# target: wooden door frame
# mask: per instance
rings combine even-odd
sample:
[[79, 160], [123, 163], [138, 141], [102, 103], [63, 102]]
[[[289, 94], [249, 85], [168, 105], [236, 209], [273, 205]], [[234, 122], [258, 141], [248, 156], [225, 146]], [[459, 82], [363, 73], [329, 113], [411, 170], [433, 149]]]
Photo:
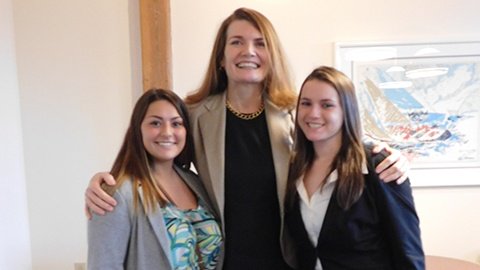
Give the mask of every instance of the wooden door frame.
[[173, 83], [172, 80], [172, 59], [171, 34], [170, 0], [139, 0], [141, 41], [142, 59], [142, 76], [143, 90], [145, 91], [151, 88], [162, 88], [172, 90]]

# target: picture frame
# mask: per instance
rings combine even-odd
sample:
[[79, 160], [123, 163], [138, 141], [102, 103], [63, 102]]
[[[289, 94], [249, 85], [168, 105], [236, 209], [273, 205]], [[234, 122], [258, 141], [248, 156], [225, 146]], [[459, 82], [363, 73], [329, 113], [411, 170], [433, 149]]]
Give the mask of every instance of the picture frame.
[[[351, 78], [356, 88], [357, 97], [360, 105], [362, 124], [365, 136], [376, 141], [382, 141], [399, 150], [411, 160], [411, 168], [416, 169], [443, 169], [460, 170], [464, 169], [479, 170], [480, 166], [480, 41], [460, 42], [417, 42], [413, 43], [391, 42], [359, 43], [339, 42], [335, 43], [335, 67]], [[462, 184], [480, 184], [479, 180], [472, 182]]]

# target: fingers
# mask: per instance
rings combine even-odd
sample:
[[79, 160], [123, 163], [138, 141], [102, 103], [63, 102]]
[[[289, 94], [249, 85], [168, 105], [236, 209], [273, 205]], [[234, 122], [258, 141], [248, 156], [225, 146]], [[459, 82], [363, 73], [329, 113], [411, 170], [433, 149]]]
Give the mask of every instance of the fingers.
[[[105, 215], [105, 213], [106, 213], [104, 209], [108, 208], [108, 203], [106, 207], [104, 202], [103, 204], [104, 208], [100, 208], [102, 207], [97, 205], [99, 204], [102, 205], [101, 199], [100, 201], [96, 203], [95, 200], [96, 197], [92, 195], [92, 191], [88, 189], [87, 190], [85, 193], [86, 212], [87, 211], [88, 212], [87, 217], [92, 215], [92, 212], [98, 215]], [[94, 199], [91, 198], [93, 197]]]
[[91, 184], [94, 182], [98, 182], [99, 186], [102, 182], [104, 182], [108, 185], [112, 186], [116, 184], [116, 182], [113, 176], [109, 173], [105, 172], [101, 172], [94, 175], [94, 176], [91, 180]]
[[410, 168], [410, 163], [408, 159], [403, 155], [401, 155], [401, 160], [403, 160], [403, 162], [401, 166], [400, 170], [402, 174], [402, 176], [398, 178], [396, 182], [397, 184], [401, 184], [407, 180], [408, 179], [408, 175]]
[[387, 143], [383, 142], [376, 142], [373, 147], [372, 150], [373, 153], [379, 153], [384, 149], [389, 153], [391, 153], [391, 149]]
[[395, 169], [395, 167], [392, 167], [387, 169], [380, 174], [379, 175], [380, 179], [384, 181], [385, 182], [390, 182], [401, 178], [403, 174], [403, 172], [399, 170]]
[[107, 193], [101, 188], [101, 184], [105, 183], [109, 185], [115, 185], [115, 179], [108, 173], [98, 173], [93, 176], [87, 189], [85, 192], [85, 198], [86, 208], [85, 210], [87, 218], [91, 218], [91, 211], [99, 215], [104, 215], [108, 211], [112, 211], [114, 206], [116, 205], [116, 201]]
[[105, 207], [102, 207], [105, 203], [111, 206], [116, 206], [116, 201], [107, 193], [101, 187], [102, 183], [105, 183], [110, 186], [115, 186], [116, 182], [112, 175], [108, 173], [102, 172], [104, 173], [98, 173], [93, 176], [87, 189], [87, 193], [86, 194], [89, 199], [98, 206], [104, 208], [104, 210], [110, 210]]
[[89, 187], [87, 190], [85, 195], [86, 199], [86, 203], [88, 208], [95, 213], [100, 215], [104, 215], [106, 210], [107, 211], [111, 211], [113, 210], [113, 206], [116, 205], [116, 201], [106, 193], [100, 188], [100, 190], [92, 188]]
[[398, 150], [392, 148], [384, 142], [376, 143], [371, 151], [374, 153], [379, 153], [384, 149], [389, 155], [376, 167], [375, 171], [379, 174], [379, 178], [385, 182], [390, 182], [396, 180], [396, 184], [402, 184], [408, 177], [409, 166], [409, 162], [407, 158]]
[[391, 173], [388, 174], [390, 174], [395, 171], [396, 167], [395, 169], [388, 170], [393, 166], [391, 165], [398, 166], [398, 164], [396, 164], [400, 159], [401, 154], [400, 153], [399, 151], [395, 151], [391, 152], [389, 156], [388, 156], [379, 164], [377, 166], [375, 170], [376, 172], [381, 174], [386, 170]]
[[403, 183], [408, 177], [409, 163], [406, 157], [402, 155], [399, 151], [395, 150], [388, 157], [377, 166], [376, 171], [379, 175], [380, 179], [381, 179], [385, 182], [390, 182], [396, 180], [398, 184]]
[[92, 216], [92, 215], [87, 205], [88, 204], [85, 204], [84, 209], [85, 214], [88, 220], [91, 220]]
[[406, 172], [403, 176], [398, 179], [397, 179], [396, 183], [399, 185], [403, 184], [408, 178], [408, 176]]

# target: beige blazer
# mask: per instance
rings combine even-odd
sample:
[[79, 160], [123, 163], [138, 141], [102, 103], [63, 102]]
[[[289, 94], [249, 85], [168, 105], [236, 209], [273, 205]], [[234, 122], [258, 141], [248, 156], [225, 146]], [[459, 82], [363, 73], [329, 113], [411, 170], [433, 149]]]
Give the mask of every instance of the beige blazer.
[[[223, 229], [224, 227], [224, 211], [225, 197], [224, 199], [225, 151], [226, 103], [226, 92], [206, 98], [204, 101], [189, 106], [190, 119], [195, 147], [195, 159], [194, 163], [197, 171], [204, 184], [208, 194], [212, 200], [213, 205], [220, 214]], [[281, 109], [266, 98], [265, 107], [265, 111], [271, 144], [277, 184], [277, 193], [280, 204], [280, 210], [282, 222], [282, 226], [281, 230], [283, 233], [284, 201], [288, 172], [290, 153], [292, 146], [293, 116], [291, 111]], [[287, 259], [288, 254], [291, 254], [286, 245], [282, 242], [282, 250]], [[279, 239], [285, 239], [280, 236]]]

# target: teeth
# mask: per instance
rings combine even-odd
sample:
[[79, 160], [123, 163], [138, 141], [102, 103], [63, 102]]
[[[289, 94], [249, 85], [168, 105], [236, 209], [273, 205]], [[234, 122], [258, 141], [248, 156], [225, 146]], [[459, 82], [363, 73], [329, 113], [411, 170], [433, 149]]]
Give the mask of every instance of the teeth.
[[319, 128], [323, 126], [323, 124], [311, 123], [307, 123], [308, 126], [312, 128]]
[[159, 144], [161, 146], [170, 146], [174, 144], [174, 142], [157, 142], [157, 144]]
[[254, 63], [250, 62], [244, 62], [237, 64], [237, 67], [244, 68], [258, 68], [258, 65]]

